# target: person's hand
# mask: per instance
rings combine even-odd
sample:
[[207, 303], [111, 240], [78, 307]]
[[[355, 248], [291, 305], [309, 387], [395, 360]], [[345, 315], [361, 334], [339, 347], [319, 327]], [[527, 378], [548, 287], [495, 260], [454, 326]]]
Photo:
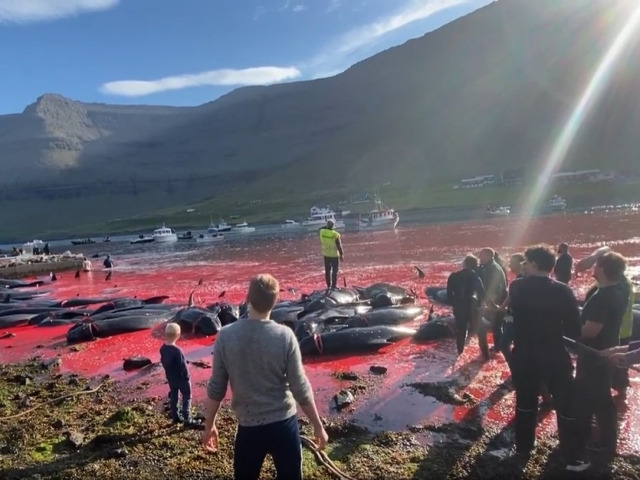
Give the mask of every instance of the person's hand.
[[314, 442], [321, 450], [325, 448], [325, 447], [328, 442], [328, 435], [325, 430], [324, 427], [320, 426], [316, 428], [314, 428]]
[[344, 261], [344, 256], [342, 255], [339, 256], [340, 261]]
[[607, 359], [610, 363], [619, 368], [623, 368], [627, 366], [625, 360], [624, 354], [620, 353], [616, 353], [607, 357]]
[[203, 431], [202, 436], [202, 444], [205, 450], [211, 453], [215, 453], [217, 451], [219, 436], [217, 428], [214, 424], [210, 430]]
[[607, 358], [612, 356], [612, 355], [624, 353], [626, 352], [628, 347], [624, 346], [618, 346], [602, 350], [599, 352], [600, 356], [606, 357]]

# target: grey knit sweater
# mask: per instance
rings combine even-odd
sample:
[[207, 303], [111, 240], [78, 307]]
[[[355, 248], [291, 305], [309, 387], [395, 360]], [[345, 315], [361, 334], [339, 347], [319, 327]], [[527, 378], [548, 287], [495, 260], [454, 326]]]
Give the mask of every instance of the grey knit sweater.
[[232, 407], [241, 426], [259, 426], [287, 419], [296, 413], [296, 402], [303, 406], [313, 401], [313, 393], [303, 367], [297, 339], [291, 329], [270, 320], [266, 321], [247, 319], [241, 319], [236, 322], [221, 329], [216, 338], [214, 346], [212, 375], [208, 385], [208, 395], [211, 399], [219, 401], [223, 400], [229, 383], [232, 391]]

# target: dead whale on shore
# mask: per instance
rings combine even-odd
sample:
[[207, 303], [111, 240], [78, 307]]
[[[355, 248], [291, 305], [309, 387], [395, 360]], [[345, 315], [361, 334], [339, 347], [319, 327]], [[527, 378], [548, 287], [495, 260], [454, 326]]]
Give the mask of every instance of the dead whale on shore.
[[415, 303], [417, 296], [416, 292], [412, 290], [408, 290], [399, 286], [386, 283], [376, 283], [366, 288], [360, 287], [354, 287], [362, 300], [369, 300], [373, 307], [380, 307]]
[[216, 335], [222, 327], [222, 322], [218, 316], [219, 312], [212, 311], [196, 307], [188, 307], [178, 311], [170, 320], [170, 322], [179, 324], [183, 332], [189, 334], [207, 336]]
[[134, 298], [121, 298], [109, 301], [100, 306], [94, 313], [95, 315], [113, 310], [131, 307], [159, 304], [169, 298], [168, 296], [156, 296], [141, 300]]
[[[413, 338], [415, 342], [427, 342], [450, 338], [455, 338], [457, 330], [454, 316], [447, 316], [437, 317], [433, 316], [419, 327]], [[482, 318], [483, 325], [487, 331], [491, 331], [491, 326], [488, 320]]]
[[300, 349], [302, 356], [352, 353], [362, 353], [373, 352], [407, 338], [415, 334], [415, 330], [410, 328], [395, 326], [379, 326], [364, 328], [344, 328], [340, 330], [306, 337], [299, 342]]
[[148, 329], [165, 322], [175, 315], [172, 311], [166, 312], [159, 311], [153, 315], [140, 315], [132, 314], [128, 316], [109, 318], [77, 324], [71, 327], [67, 334], [67, 343], [70, 344], [93, 340], [97, 338], [101, 338]]
[[41, 280], [30, 282], [25, 282], [20, 280], [10, 279], [6, 279], [2, 278], [0, 281], [0, 286], [10, 289], [26, 288], [39, 287], [45, 284], [45, 282]]

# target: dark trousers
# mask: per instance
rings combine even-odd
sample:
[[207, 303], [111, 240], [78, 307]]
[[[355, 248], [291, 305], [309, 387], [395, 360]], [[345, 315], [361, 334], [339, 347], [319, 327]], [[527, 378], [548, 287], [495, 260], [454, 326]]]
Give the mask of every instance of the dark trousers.
[[[520, 453], [528, 453], [534, 448], [535, 443], [538, 409], [538, 400], [541, 383], [547, 384], [557, 411], [557, 424], [560, 448], [567, 462], [574, 462], [577, 458], [577, 428], [575, 419], [572, 414], [574, 379], [573, 381], [571, 360], [567, 351], [561, 351], [551, 355], [547, 352], [529, 355], [521, 353], [514, 349], [512, 359], [514, 369], [513, 375], [516, 397], [515, 434], [516, 450]], [[539, 355], [546, 355], [546, 359], [541, 359]]]
[[580, 453], [584, 452], [591, 435], [591, 424], [593, 416], [595, 415], [601, 436], [600, 440], [601, 444], [609, 453], [614, 454], [617, 447], [617, 410], [611, 394], [612, 378], [612, 368], [602, 360], [579, 357], [576, 369], [576, 387], [575, 408], [579, 437], [579, 443]]
[[505, 321], [502, 327], [502, 331], [500, 343], [500, 351], [502, 352], [512, 374], [513, 376], [512, 347], [514, 335], [513, 322], [511, 321]]
[[326, 257], [325, 255], [324, 259], [325, 273], [325, 277], [327, 288], [337, 288], [337, 282], [339, 263], [339, 257]]
[[485, 317], [491, 325], [492, 334], [493, 338], [493, 343], [495, 350], [500, 351], [501, 343], [502, 331], [504, 320], [504, 315], [496, 310], [487, 308], [484, 313]]
[[464, 350], [467, 334], [474, 332], [477, 334], [480, 348], [485, 359], [489, 359], [489, 354], [486, 329], [481, 317], [479, 308], [473, 306], [469, 307], [454, 307], [453, 309], [456, 325], [456, 341], [458, 354], [462, 354]]
[[[612, 384], [613, 388], [620, 392], [626, 390], [630, 386], [629, 375], [629, 370], [626, 368], [614, 368], [612, 373], [613, 377], [612, 380]], [[628, 338], [620, 339], [620, 345], [623, 346], [629, 345], [631, 339], [629, 336]]]
[[285, 420], [264, 425], [251, 427], [238, 426], [235, 442], [234, 461], [234, 480], [258, 480], [264, 460], [267, 454], [271, 454], [277, 473], [277, 480], [302, 480], [302, 449], [297, 416], [295, 415]]
[[182, 380], [175, 383], [169, 383], [170, 389], [169, 397], [170, 405], [170, 411], [172, 419], [178, 421], [180, 418], [178, 414], [178, 398], [179, 392], [182, 396], [182, 415], [184, 421], [190, 421], [191, 393], [191, 385], [189, 380]]

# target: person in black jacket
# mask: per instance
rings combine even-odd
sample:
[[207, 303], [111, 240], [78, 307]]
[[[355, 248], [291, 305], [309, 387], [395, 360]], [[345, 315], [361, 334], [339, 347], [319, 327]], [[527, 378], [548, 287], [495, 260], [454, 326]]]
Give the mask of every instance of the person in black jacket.
[[513, 378], [516, 396], [515, 429], [516, 453], [527, 455], [534, 449], [538, 410], [538, 399], [541, 382], [548, 387], [556, 407], [560, 448], [564, 454], [568, 471], [583, 471], [590, 465], [578, 457], [576, 422], [572, 415], [573, 399], [573, 370], [571, 358], [564, 344], [563, 335], [576, 340], [580, 334], [580, 313], [578, 303], [571, 289], [567, 285], [549, 278], [555, 263], [554, 251], [544, 245], [526, 249], [523, 267], [524, 277], [513, 281], [509, 289], [509, 302], [513, 316], [514, 346], [512, 352]]
[[557, 252], [558, 254], [553, 272], [557, 281], [567, 284], [570, 282], [572, 275], [573, 259], [569, 252], [569, 247], [567, 243], [559, 244]]
[[485, 360], [489, 359], [489, 354], [486, 333], [481, 316], [480, 308], [485, 296], [484, 286], [476, 271], [478, 267], [478, 258], [469, 254], [464, 260], [462, 270], [452, 273], [449, 277], [447, 283], [447, 301], [452, 306], [456, 324], [456, 336], [457, 350], [459, 355], [463, 353], [468, 331], [475, 331], [478, 335], [480, 348]]

